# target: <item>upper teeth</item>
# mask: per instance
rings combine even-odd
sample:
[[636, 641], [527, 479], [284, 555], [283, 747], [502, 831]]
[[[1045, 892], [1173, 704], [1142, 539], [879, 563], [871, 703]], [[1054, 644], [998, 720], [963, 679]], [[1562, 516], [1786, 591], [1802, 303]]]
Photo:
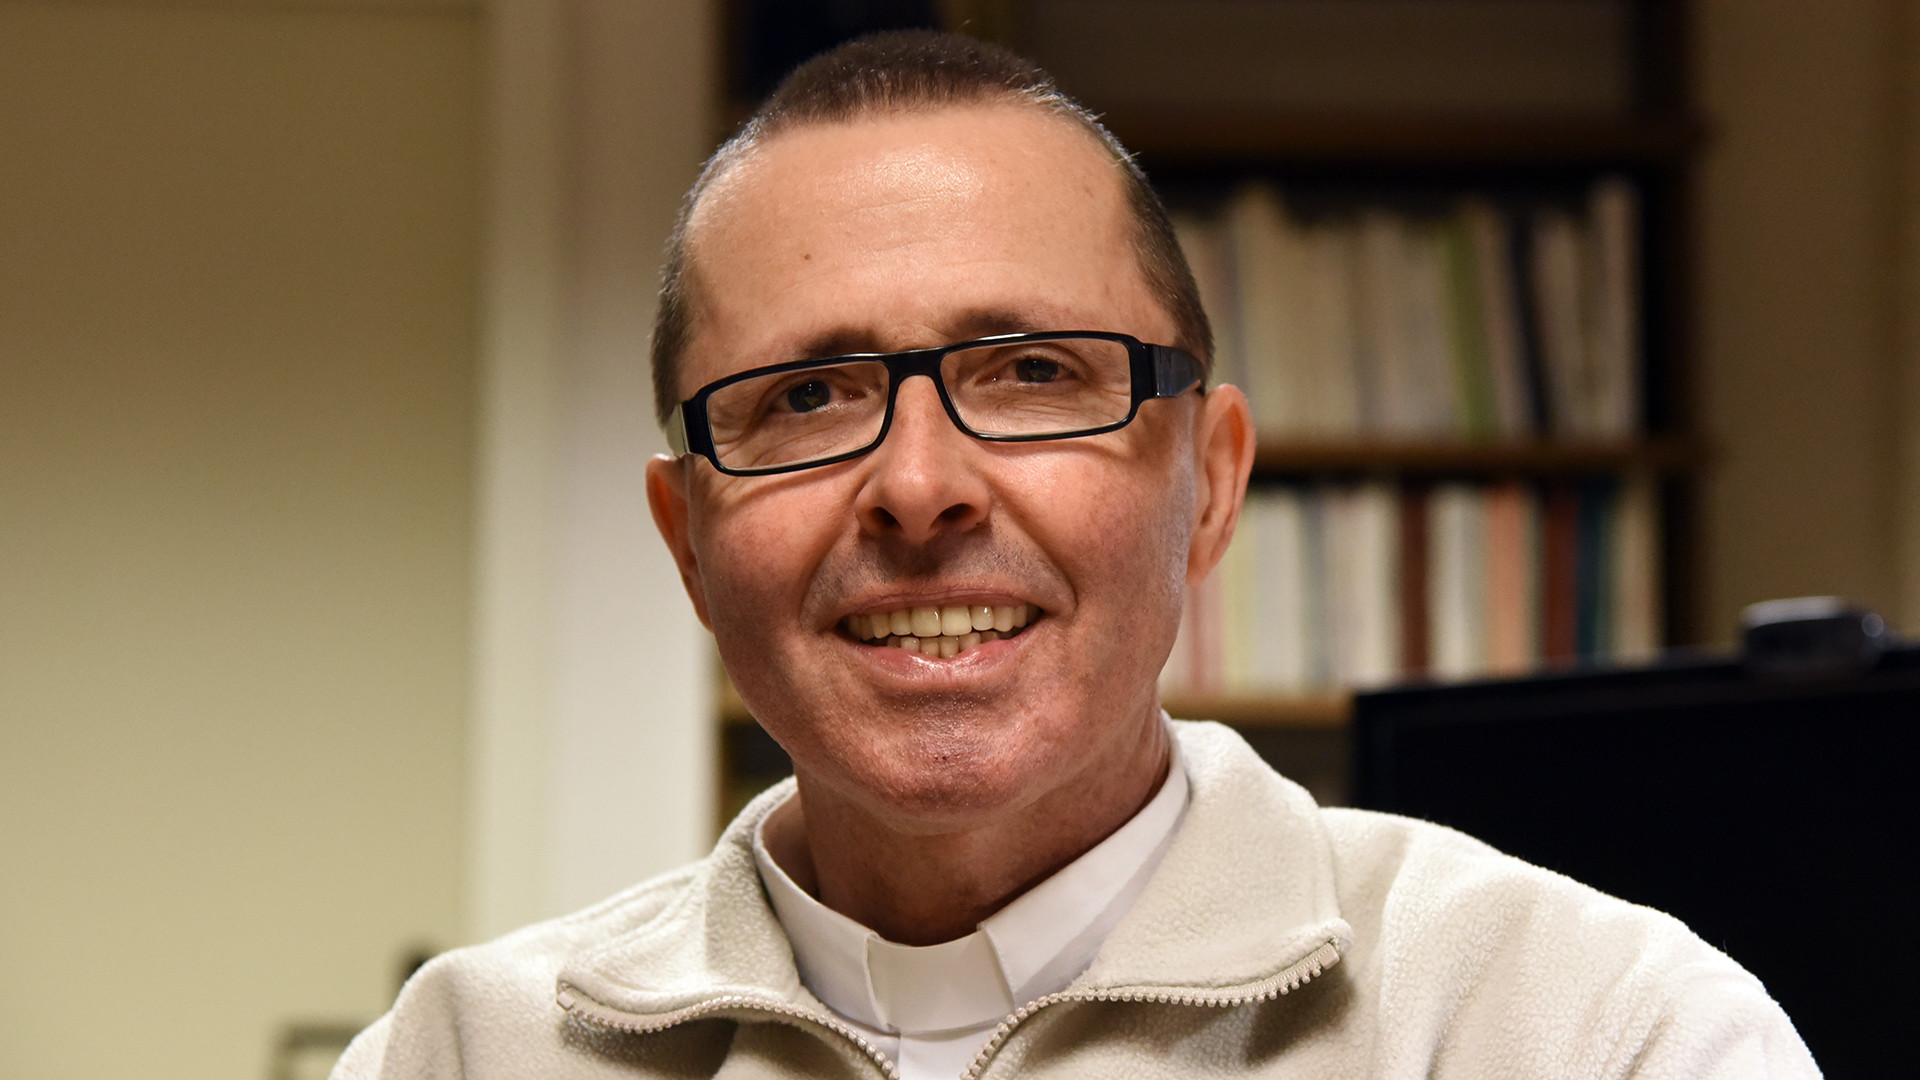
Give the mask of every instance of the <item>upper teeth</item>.
[[1036, 612], [1030, 604], [1009, 605], [960, 605], [911, 607], [884, 612], [848, 616], [845, 623], [848, 632], [857, 639], [870, 641], [889, 640], [890, 644], [951, 656], [981, 642], [1026, 626]]

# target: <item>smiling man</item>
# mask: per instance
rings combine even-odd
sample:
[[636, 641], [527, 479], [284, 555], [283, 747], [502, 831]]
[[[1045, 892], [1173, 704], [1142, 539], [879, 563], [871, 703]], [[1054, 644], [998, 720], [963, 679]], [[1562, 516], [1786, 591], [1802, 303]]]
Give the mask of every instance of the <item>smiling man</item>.
[[675, 455], [649, 464], [646, 493], [691, 598], [751, 712], [792, 756], [796, 776], [748, 806], [706, 860], [585, 912], [434, 961], [347, 1053], [337, 1076], [449, 1076], [1801, 1076], [1817, 1074], [1791, 1026], [1753, 978], [1667, 917], [1605, 897], [1435, 826], [1317, 806], [1222, 727], [1169, 722], [1156, 693], [1187, 589], [1212, 569], [1233, 534], [1254, 442], [1244, 398], [1230, 386], [1206, 387], [1207, 324], [1159, 203], [1117, 143], [1027, 63], [967, 39], [909, 34], [860, 41], [805, 65], [712, 161], [687, 202], [671, 253], [654, 345], [655, 385]]

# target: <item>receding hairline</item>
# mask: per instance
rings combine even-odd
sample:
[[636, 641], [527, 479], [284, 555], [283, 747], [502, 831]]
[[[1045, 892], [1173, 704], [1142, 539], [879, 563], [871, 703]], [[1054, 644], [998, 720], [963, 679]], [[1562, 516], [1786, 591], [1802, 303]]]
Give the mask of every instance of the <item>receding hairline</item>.
[[686, 216], [690, 225], [709, 194], [747, 163], [772, 148], [798, 138], [833, 129], [849, 130], [866, 125], [910, 123], [961, 113], [1000, 113], [1035, 116], [1076, 135], [1116, 172], [1123, 189], [1130, 159], [1073, 115], [1015, 94], [966, 100], [874, 106], [854, 114], [814, 120], [790, 121], [755, 132], [751, 139], [737, 137], [715, 153], [706, 171], [690, 192]]
[[802, 65], [747, 124], [711, 156], [685, 198], [669, 241], [651, 351], [657, 414], [664, 423], [677, 400], [680, 362], [702, 315], [700, 276], [693, 257], [691, 233], [712, 192], [762, 149], [794, 132], [978, 109], [1032, 109], [1082, 133], [1117, 172], [1133, 266], [1157, 304], [1175, 324], [1174, 343], [1211, 367], [1212, 333], [1190, 270], [1163, 205], [1134, 159], [1094, 114], [1060, 91], [1044, 71], [1003, 49], [952, 35], [899, 32], [858, 40]]
[[[1097, 154], [1105, 169], [1100, 175], [1110, 178], [1116, 198], [1117, 227], [1137, 235], [1141, 230], [1137, 212], [1128, 204], [1127, 163], [1115, 157], [1107, 143], [1075, 118], [1011, 94], [1004, 97], [874, 108], [856, 115], [781, 125], [723, 156], [716, 154], [713, 166], [690, 193], [677, 245], [683, 261], [678, 270], [685, 287], [683, 297], [693, 317], [689, 319], [687, 342], [698, 324], [700, 270], [697, 256], [706, 210], [715, 195], [723, 195], [742, 169], [779, 145], [823, 131], [924, 120], [943, 115], [972, 112], [1035, 115], [1071, 133]], [[1139, 236], [1128, 235], [1129, 243], [1138, 243]]]

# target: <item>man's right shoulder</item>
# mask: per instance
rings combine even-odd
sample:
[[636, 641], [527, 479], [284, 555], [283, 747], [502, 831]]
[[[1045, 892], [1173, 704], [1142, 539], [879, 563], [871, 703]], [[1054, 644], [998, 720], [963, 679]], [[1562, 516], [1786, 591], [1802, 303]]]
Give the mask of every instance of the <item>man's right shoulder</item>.
[[389, 1012], [355, 1038], [334, 1069], [331, 1080], [370, 1080], [385, 1077], [458, 1077], [488, 1074], [497, 1066], [540, 1072], [547, 1054], [568, 1054], [565, 1015], [555, 1000], [558, 975], [569, 961], [641, 930], [674, 912], [696, 888], [706, 866], [697, 862], [641, 883], [590, 907], [520, 929], [488, 942], [452, 950], [435, 957], [409, 979]]

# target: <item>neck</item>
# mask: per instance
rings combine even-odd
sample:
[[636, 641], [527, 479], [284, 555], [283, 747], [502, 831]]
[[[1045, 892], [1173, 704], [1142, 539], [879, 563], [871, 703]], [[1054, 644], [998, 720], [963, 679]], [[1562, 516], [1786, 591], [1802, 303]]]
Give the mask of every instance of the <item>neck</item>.
[[1085, 770], [1077, 782], [1053, 788], [1031, 801], [983, 812], [957, 824], [945, 822], [933, 827], [847, 799], [798, 771], [799, 794], [767, 821], [764, 833], [770, 856], [801, 886], [826, 905], [899, 944], [933, 945], [969, 934], [985, 919], [1101, 842], [1137, 813], [1159, 789], [1168, 769], [1169, 749], [1164, 725], [1153, 723], [1150, 736], [1117, 767]]

